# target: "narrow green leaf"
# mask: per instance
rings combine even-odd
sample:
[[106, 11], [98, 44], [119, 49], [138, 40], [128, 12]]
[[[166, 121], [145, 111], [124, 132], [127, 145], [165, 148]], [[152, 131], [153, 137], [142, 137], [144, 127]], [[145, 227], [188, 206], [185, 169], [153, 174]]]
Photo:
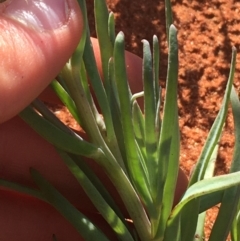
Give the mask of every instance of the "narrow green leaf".
[[[198, 221], [199, 211], [200, 200], [198, 199], [193, 199], [184, 206], [181, 212], [181, 226], [181, 239], [185, 241], [191, 241], [193, 240], [196, 233], [196, 229]], [[173, 232], [175, 231], [173, 230], [172, 230]]]
[[173, 15], [172, 13], [171, 0], [165, 0], [165, 13], [166, 25], [167, 41], [169, 41], [169, 31], [170, 27], [173, 23], [173, 19], [172, 15]]
[[[240, 185], [229, 189], [225, 191], [223, 197], [217, 218], [213, 226], [210, 236], [209, 240], [212, 241], [217, 240], [222, 241], [226, 240], [230, 230], [233, 221], [236, 215], [240, 196]], [[235, 139], [234, 154], [230, 172], [240, 171], [240, 152], [239, 148], [240, 138], [240, 103], [237, 95], [234, 89], [232, 87], [230, 99], [231, 99], [232, 108], [233, 112], [235, 128]]]
[[[68, 87], [75, 102], [84, 127], [84, 129], [94, 144], [95, 143], [102, 148], [101, 149], [103, 153], [98, 158], [93, 158], [105, 171], [115, 186], [117, 190], [122, 198], [124, 203], [140, 234], [142, 234], [143, 240], [148, 240], [149, 234], [149, 221], [142, 205], [131, 184], [127, 178], [124, 171], [120, 166], [116, 159], [110, 150], [103, 138], [98, 128], [88, 101], [85, 94], [77, 73], [72, 73], [71, 68], [67, 68], [63, 71], [66, 71], [66, 80], [70, 82], [68, 82]], [[88, 42], [89, 38], [87, 37], [86, 41], [85, 50], [88, 48], [90, 55], [85, 57], [86, 51], [84, 51], [84, 60], [87, 71], [89, 75], [93, 73], [88, 72], [94, 66], [95, 60], [92, 54], [92, 49], [90, 43]], [[100, 92], [101, 87], [104, 92], [100, 82], [100, 89], [94, 90], [96, 94]], [[100, 80], [95, 79], [98, 86]], [[93, 62], [86, 62], [92, 59]], [[104, 115], [104, 120], [107, 122]], [[96, 71], [94, 74], [92, 75], [96, 75]], [[109, 116], [105, 117], [108, 118]]]
[[[178, 216], [174, 221], [172, 224], [171, 229], [166, 229], [166, 231], [163, 238], [161, 239], [159, 240], [169, 241], [186, 241], [181, 238], [181, 221], [180, 216]], [[154, 239], [154, 240], [158, 240], [160, 239]], [[183, 226], [184, 224], [184, 223], [182, 224]]]
[[220, 203], [222, 200], [224, 193], [224, 191], [222, 190], [217, 192], [211, 193], [210, 193], [201, 197], [200, 209], [199, 210], [200, 213], [205, 211], [214, 206]]
[[[123, 222], [125, 219], [125, 218], [121, 212], [121, 211], [115, 202], [117, 200], [113, 200], [113, 198], [110, 194], [105, 186], [101, 181], [93, 170], [88, 165], [84, 159], [80, 156], [78, 156], [71, 154], [68, 153], [69, 155], [74, 161], [77, 165], [84, 173], [91, 182], [101, 194], [106, 201], [121, 219]], [[64, 152], [60, 150], [60, 156], [62, 152], [63, 153]]]
[[43, 102], [38, 99], [35, 99], [31, 104], [31, 105], [37, 113], [38, 111], [42, 117], [48, 121], [61, 130], [65, 132], [71, 134], [69, 135], [74, 135], [72, 130], [69, 128], [62, 122], [57, 118], [53, 112], [49, 110]]
[[238, 211], [237, 211], [234, 219], [233, 222], [231, 230], [231, 241], [239, 241], [240, 239], [240, 202], [239, 200], [238, 207]]
[[84, 93], [85, 93], [89, 103], [92, 110], [95, 111], [96, 107], [95, 108], [95, 103], [93, 102], [93, 98], [91, 94], [88, 78], [86, 71], [85, 65], [83, 60], [82, 58], [81, 63], [79, 69], [80, 79], [84, 89]]
[[54, 145], [61, 149], [74, 154], [81, 155], [91, 158], [99, 158], [102, 153], [101, 149], [92, 144], [85, 141], [79, 136], [76, 133], [72, 132], [72, 134], [67, 133], [57, 127], [48, 121], [37, 113], [36, 113], [30, 106], [26, 108], [19, 114], [22, 119], [44, 138]]
[[100, 115], [94, 102], [93, 99], [92, 95], [90, 91], [90, 88], [86, 71], [84, 61], [83, 63], [83, 59], [81, 62], [80, 71], [80, 78], [82, 85], [85, 94], [94, 117], [99, 130], [104, 138], [105, 134], [106, 136], [106, 128], [105, 123], [102, 117], [102, 115]]
[[158, 163], [157, 148], [157, 136], [155, 126], [155, 116], [157, 103], [155, 93], [155, 84], [153, 74], [152, 60], [152, 56], [149, 43], [145, 40], [143, 40], [143, 69], [144, 103], [145, 124], [144, 128], [145, 132], [144, 134], [145, 138], [146, 160], [145, 164], [147, 168], [148, 172], [148, 178], [150, 182], [150, 189], [153, 196], [155, 198], [157, 191], [157, 187], [158, 187], [157, 183], [158, 179], [156, 171]]
[[100, 76], [97, 66], [93, 50], [91, 41], [90, 38], [89, 31], [88, 29], [87, 35], [85, 49], [84, 51], [83, 58], [85, 65], [86, 70], [92, 87], [98, 103], [102, 113], [104, 117], [109, 115], [110, 111], [106, 93]]
[[[205, 219], [206, 214], [205, 210], [203, 213], [201, 210], [202, 200], [202, 198], [200, 203], [199, 201], [199, 205], [197, 210], [199, 214], [198, 217], [198, 221], [196, 227], [195, 236], [196, 237], [192, 240], [197, 241], [198, 237], [202, 237], [204, 235]], [[205, 173], [204, 178], [205, 179], [213, 177], [214, 174], [215, 164], [217, 158], [219, 146], [219, 144], [217, 144], [214, 149], [213, 153], [212, 154]], [[215, 196], [214, 196], [213, 200], [215, 197], [220, 195], [218, 193], [214, 193]], [[219, 199], [219, 203], [221, 200], [222, 199]], [[211, 205], [209, 208], [212, 207]], [[210, 200], [209, 198], [208, 200]], [[188, 206], [187, 204], [186, 206]]]
[[[82, 59], [83, 53], [84, 51], [87, 34], [87, 28], [88, 24], [87, 11], [86, 4], [85, 0], [78, 0], [79, 6], [80, 4], [81, 11], [83, 15], [83, 20], [84, 24], [83, 25], [84, 27], [81, 34], [81, 38], [79, 43], [77, 47], [71, 57], [70, 61], [73, 68], [77, 71], [79, 70], [80, 63]], [[80, 29], [79, 30], [80, 32]]]
[[[109, 224], [120, 240], [125, 241], [133, 241], [133, 239], [130, 233], [126, 227], [126, 223], [124, 221], [124, 217], [119, 218], [118, 216], [112, 208], [105, 199], [103, 195], [101, 193], [106, 194], [106, 190], [103, 190], [102, 184], [100, 190], [96, 188], [96, 187], [87, 176], [86, 176], [84, 171], [80, 169], [78, 165], [76, 165], [75, 161], [66, 153], [60, 150], [58, 150], [58, 152], [61, 156], [64, 162], [82, 187], [85, 192], [91, 200], [99, 212]], [[100, 181], [95, 179], [95, 183], [98, 182], [98, 188], [100, 184]], [[108, 194], [108, 200], [112, 198]], [[91, 176], [95, 175], [93, 171]], [[88, 168], [88, 175], [90, 170]], [[113, 203], [113, 200], [111, 200], [111, 203]], [[85, 167], [85, 172], [86, 170], [86, 165]], [[120, 213], [119, 210], [118, 213]], [[102, 192], [99, 191], [101, 190]]]
[[232, 56], [231, 67], [228, 81], [223, 101], [223, 103], [217, 116], [212, 126], [207, 139], [204, 146], [193, 173], [189, 182], [189, 186], [198, 181], [199, 180], [203, 179], [209, 161], [213, 151], [219, 139], [222, 132], [223, 125], [226, 118], [229, 101], [232, 86], [236, 61], [236, 50], [234, 47], [232, 51]]
[[159, 87], [159, 91], [158, 96], [160, 96], [156, 99], [158, 99], [157, 103], [156, 112], [155, 123], [155, 127], [158, 141], [159, 139], [161, 127], [161, 123], [160, 108], [162, 104], [162, 91], [161, 87]]
[[39, 190], [34, 189], [21, 185], [18, 183], [13, 182], [2, 179], [0, 179], [0, 185], [1, 187], [5, 187], [9, 189], [17, 192], [26, 194], [41, 200], [47, 202], [47, 201]]
[[239, 171], [240, 169], [240, 147], [239, 149], [240, 143], [240, 102], [237, 94], [234, 88], [235, 87], [232, 87], [231, 94], [230, 96], [233, 114], [234, 123], [235, 141], [233, 157], [233, 160], [231, 165], [230, 172], [232, 172]]
[[[231, 100], [233, 108], [234, 116], [235, 128], [235, 141], [234, 154], [233, 161], [231, 167], [231, 171], [233, 172], [234, 170], [237, 171], [240, 165], [239, 164], [239, 159], [238, 157], [240, 153], [238, 148], [240, 139], [239, 126], [238, 128], [239, 123], [238, 119], [240, 118], [239, 109], [240, 111], [239, 105], [239, 101], [236, 93], [234, 93], [234, 89], [232, 87], [231, 94]], [[215, 205], [216, 205], [222, 201], [224, 193], [224, 191], [219, 191], [215, 193], [211, 193], [201, 198], [201, 203], [200, 212], [202, 212], [206, 210]], [[210, 161], [214, 159], [210, 158]]]
[[80, 212], [64, 197], [49, 183], [48, 183], [36, 170], [32, 169], [30, 171], [31, 175], [38, 186], [42, 192], [48, 202], [64, 216], [75, 228], [84, 239], [84, 240], [89, 241], [99, 240], [108, 241], [108, 239], [101, 230], [100, 230], [84, 215]]
[[[240, 148], [239, 150], [240, 142], [240, 102], [237, 94], [233, 86], [230, 99], [231, 97], [231, 102], [234, 120], [235, 132], [235, 142], [233, 160], [230, 171], [233, 172], [237, 170], [239, 170], [240, 166]], [[235, 215], [231, 229], [231, 235], [232, 241], [238, 241], [240, 238], [240, 202], [238, 199], [237, 211], [236, 209]]]
[[159, 209], [162, 208], [161, 213], [158, 230], [156, 234], [158, 238], [162, 238], [164, 234], [167, 221], [172, 209], [174, 194], [177, 178], [179, 164], [180, 146], [180, 142], [178, 120], [177, 93], [178, 71], [178, 54], [177, 31], [175, 27], [171, 24], [169, 35], [169, 46], [168, 69], [167, 76], [166, 93], [163, 113], [163, 117], [160, 135], [158, 146], [158, 157], [159, 163], [156, 171], [156, 175], [158, 176], [157, 186], [158, 184], [155, 203]]
[[130, 98], [131, 98], [131, 93], [128, 85], [127, 78], [125, 63], [124, 50], [124, 37], [122, 33], [119, 33], [116, 39], [114, 51], [114, 70], [116, 83], [118, 91], [119, 100], [120, 102], [121, 120], [123, 131], [123, 135], [126, 153], [127, 158], [128, 170], [133, 184], [136, 188], [140, 195], [146, 205], [151, 205], [152, 202], [150, 194], [146, 184], [147, 182], [147, 178], [143, 170], [142, 164], [139, 160], [139, 156], [137, 150], [135, 138], [134, 129], [132, 121], [132, 114]]
[[80, 119], [77, 112], [76, 106], [74, 102], [68, 93], [61, 85], [58, 81], [54, 80], [51, 82], [51, 86], [57, 95], [73, 116], [76, 121], [81, 125]]
[[240, 184], [240, 172], [236, 172], [236, 173], [219, 176], [208, 179], [205, 179], [194, 184], [188, 189], [184, 196], [182, 200], [174, 209], [168, 221], [168, 225], [172, 225], [173, 222], [174, 224], [176, 217], [177, 219], [179, 214], [180, 216], [182, 210], [189, 201], [199, 198], [201, 203], [201, 198], [210, 193], [214, 193], [221, 190], [225, 190], [229, 188]]
[[111, 56], [112, 58], [113, 50], [113, 46], [109, 34], [109, 27], [108, 23], [109, 17], [108, 11], [105, 0], [95, 0], [94, 3], [95, 22], [97, 35], [99, 43], [101, 55], [101, 59], [103, 74], [103, 78], [105, 82], [108, 78], [108, 63]]
[[234, 173], [222, 175], [223, 176], [218, 176], [207, 179], [202, 179], [204, 180], [199, 181], [188, 188], [181, 201], [177, 204], [173, 210], [170, 218], [168, 222], [172, 222], [172, 221], [179, 213], [184, 206], [190, 201], [196, 198], [200, 198], [200, 202], [205, 195], [223, 190], [239, 185], [240, 181], [240, 171]]
[[176, 229], [179, 222], [180, 224], [181, 233], [180, 240], [185, 241], [191, 241], [194, 239], [196, 227], [198, 219], [199, 201], [199, 199], [193, 199], [184, 206], [179, 214], [173, 221], [174, 222], [168, 222], [168, 223], [164, 236], [164, 241], [166, 241], [175, 240], [174, 236], [176, 232]]
[[111, 12], [109, 13], [108, 24], [108, 33], [112, 46], [114, 46], [115, 38], [116, 37], [115, 32], [115, 23], [114, 16], [113, 12]]
[[136, 101], [134, 101], [132, 109], [132, 114], [134, 131], [136, 140], [140, 149], [141, 149], [142, 155], [143, 155], [145, 160], [147, 159], [146, 155], [145, 140], [145, 121], [142, 113]]
[[[124, 142], [123, 131], [121, 121], [121, 117], [120, 109], [119, 98], [115, 81], [114, 72], [113, 60], [112, 57], [109, 61], [109, 83], [110, 88], [109, 101], [112, 117], [113, 125], [116, 137], [117, 137], [117, 142], [120, 153], [123, 160], [123, 169], [125, 172], [128, 177], [129, 175], [127, 171], [127, 162], [125, 146]], [[120, 159], [118, 158], [115, 152], [115, 156], [117, 160]]]
[[[124, 141], [128, 166], [128, 173], [130, 174], [131, 180], [133, 184], [137, 189], [138, 193], [142, 196], [146, 196], [148, 192], [146, 184], [146, 178], [144, 174], [143, 168], [141, 165], [137, 151], [136, 146], [134, 131], [131, 114], [132, 113], [130, 100], [131, 98], [131, 93], [127, 81], [127, 77], [125, 61], [124, 38], [123, 33], [120, 32], [116, 38], [114, 49], [114, 69], [116, 84], [118, 90], [119, 102], [120, 102], [121, 120], [123, 131]], [[151, 204], [151, 198], [148, 194], [148, 200], [144, 200], [146, 203]], [[142, 233], [142, 227], [138, 226], [140, 227], [136, 227], [139, 233]], [[141, 237], [147, 238], [145, 231]], [[149, 228], [148, 223], [146, 227], [144, 227], [145, 230]]]
[[236, 214], [238, 202], [239, 202], [240, 192], [240, 188], [239, 186], [233, 187], [225, 191], [224, 194], [218, 214], [218, 215], [213, 226], [209, 239], [209, 241], [216, 241], [214, 240], [224, 241], [226, 240], [229, 233], [234, 218]]
[[160, 89], [159, 84], [159, 61], [160, 57], [159, 43], [158, 39], [156, 35], [154, 35], [153, 38], [153, 66], [154, 80], [155, 88], [154, 86], [155, 92], [156, 103], [158, 102], [159, 98], [159, 93]]
[[116, 160], [113, 156], [108, 147], [101, 133], [96, 120], [93, 112], [91, 108], [86, 95], [82, 84], [79, 78], [79, 75], [77, 74], [72, 73], [71, 67], [67, 66], [63, 69], [62, 74], [65, 78], [65, 80], [69, 90], [72, 97], [75, 102], [79, 115], [80, 116], [83, 129], [85, 130], [91, 141], [93, 143], [101, 148], [105, 154], [109, 156], [111, 161], [115, 162]]
[[198, 219], [198, 223], [196, 229], [196, 233], [194, 237], [193, 241], [199, 241], [200, 238], [200, 241], [202, 237], [203, 241], [205, 236], [204, 229], [205, 222], [206, 212], [202, 212], [204, 213], [200, 213]]
[[[94, 93], [97, 99], [97, 103], [99, 104], [104, 120], [106, 128], [106, 132], [104, 135], [102, 132], [102, 137], [105, 141], [105, 144], [107, 144], [112, 153], [116, 156], [118, 162], [125, 171], [124, 161], [120, 151], [117, 144], [118, 144], [114, 129], [111, 111], [109, 101], [101, 79], [98, 71], [93, 51], [91, 44], [89, 33], [89, 30], [87, 35], [85, 49], [84, 54], [83, 56], [86, 70], [93, 88]], [[88, 123], [89, 127], [92, 124]], [[76, 98], [80, 98], [77, 95]], [[77, 78], [77, 76], [74, 77]]]

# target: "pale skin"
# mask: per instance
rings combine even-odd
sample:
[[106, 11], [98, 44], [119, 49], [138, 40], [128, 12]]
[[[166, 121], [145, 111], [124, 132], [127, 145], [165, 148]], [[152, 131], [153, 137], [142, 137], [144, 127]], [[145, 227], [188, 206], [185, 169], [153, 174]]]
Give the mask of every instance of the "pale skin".
[[[65, 27], [46, 32], [40, 32], [32, 30], [5, 16], [0, 13], [0, 124], [0, 178], [12, 181], [35, 188], [29, 172], [30, 166], [36, 169], [46, 178], [65, 196], [78, 208], [95, 220], [106, 230], [108, 229], [99, 215], [98, 215], [79, 185], [64, 165], [52, 146], [45, 141], [24, 123], [17, 115], [23, 108], [40, 95], [41, 99], [56, 103], [61, 103], [47, 86], [58, 73], [72, 54], [80, 39], [83, 26], [82, 15], [76, 0], [68, 0], [71, 12]], [[34, 198], [14, 192], [0, 187], [0, 240], [21, 241], [29, 240], [40, 241], [52, 241], [52, 234], [56, 234], [59, 241], [69, 240], [74, 241], [81, 240], [80, 236], [68, 222], [53, 208], [47, 204]], [[141, 91], [141, 58], [126, 52], [126, 59], [128, 75], [131, 87], [134, 93]], [[110, 186], [109, 182], [100, 168], [93, 161], [88, 160], [98, 175], [110, 189], [112, 194], [121, 206], [123, 206], [113, 186]], [[182, 193], [186, 185], [187, 181], [181, 169], [179, 175], [179, 185], [176, 201]], [[101, 66], [97, 41], [92, 39], [99, 70], [101, 73]], [[116, 240], [113, 234], [109, 231], [110, 240]]]

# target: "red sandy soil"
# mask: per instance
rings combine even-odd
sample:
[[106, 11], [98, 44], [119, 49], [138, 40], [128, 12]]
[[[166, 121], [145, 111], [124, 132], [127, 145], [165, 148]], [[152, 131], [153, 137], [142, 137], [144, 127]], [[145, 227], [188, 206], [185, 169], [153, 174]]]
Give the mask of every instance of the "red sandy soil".
[[[229, 73], [232, 46], [235, 46], [239, 51], [240, 43], [240, 2], [232, 0], [214, 0], [210, 1], [204, 0], [177, 0], [172, 1], [174, 14], [174, 23], [178, 30], [179, 52], [179, 89], [178, 93], [179, 115], [179, 119], [181, 135], [181, 167], [188, 176], [191, 169], [196, 162], [204, 144], [209, 131], [218, 112], [220, 107]], [[141, 40], [146, 39], [151, 42], [154, 34], [158, 36], [161, 45], [160, 80], [160, 84], [164, 88], [166, 76], [167, 62], [167, 50], [166, 37], [164, 1], [146, 0], [133, 1], [127, 0], [106, 0], [110, 11], [114, 11], [116, 22], [116, 32], [124, 31], [126, 40], [126, 49], [141, 57], [142, 55], [142, 45]], [[216, 163], [215, 173], [218, 175], [228, 172], [230, 167], [234, 143], [234, 133], [233, 120], [230, 108], [220, 146], [219, 154]], [[215, 208], [208, 212], [208, 217], [206, 223], [206, 241], [213, 224], [218, 208]], [[96, 36], [94, 28], [93, 0], [87, 0], [90, 27], [92, 36]], [[238, 55], [234, 84], [237, 90], [240, 91], [240, 62]], [[73, 127], [76, 128], [75, 124], [69, 118], [66, 112], [60, 111], [62, 118]]]

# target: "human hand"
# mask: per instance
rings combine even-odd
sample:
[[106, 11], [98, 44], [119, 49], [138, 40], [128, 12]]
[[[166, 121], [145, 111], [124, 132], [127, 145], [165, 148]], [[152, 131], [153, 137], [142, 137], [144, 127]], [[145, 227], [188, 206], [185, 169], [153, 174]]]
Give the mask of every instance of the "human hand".
[[[71, 55], [79, 42], [83, 26], [81, 12], [76, 0], [45, 0], [41, 1], [23, 0], [4, 1], [0, 6], [0, 122], [0, 146], [0, 178], [18, 182], [29, 186], [33, 185], [28, 174], [30, 166], [36, 167], [40, 166], [40, 170], [49, 168], [42, 163], [58, 156], [53, 149], [18, 118], [11, 119], [40, 94], [58, 73]], [[17, 240], [52, 240], [52, 234], [56, 234], [59, 240], [79, 240], [76, 231], [50, 206], [40, 201], [2, 188], [0, 192], [0, 241], [8, 240], [12, 241]]]
[[[81, 36], [82, 26], [82, 16], [76, 0], [67, 0], [69, 8], [68, 18], [64, 20], [62, 26], [52, 29], [48, 26], [53, 20], [53, 16], [49, 17], [50, 23], [45, 18], [50, 15], [43, 15], [43, 24], [47, 26], [47, 30], [36, 29], [35, 25], [31, 26], [24, 24], [13, 18], [12, 14], [16, 15], [16, 9], [21, 9], [25, 11], [32, 6], [33, 0], [13, 0], [10, 5], [5, 9], [8, 2], [0, 4], [1, 13], [0, 18], [0, 50], [1, 54], [0, 73], [1, 78], [0, 85], [0, 129], [0, 177], [15, 182], [32, 187], [36, 187], [29, 174], [29, 168], [32, 167], [36, 169], [79, 209], [105, 228], [104, 222], [95, 210], [79, 185], [65, 166], [52, 146], [45, 141], [32, 130], [20, 119], [14, 116], [40, 94], [57, 74], [74, 51]], [[52, 240], [52, 234], [56, 234], [58, 240], [80, 240], [79, 235], [67, 221], [51, 207], [47, 204], [34, 198], [7, 190], [0, 187], [0, 240], [34, 240], [39, 241]], [[141, 59], [127, 52], [126, 59], [129, 79], [133, 92], [141, 92]], [[89, 159], [89, 163], [106, 185], [110, 185], [108, 179], [97, 165]], [[66, 2], [62, 0], [38, 0], [46, 4], [51, 4], [54, 11]], [[97, 41], [92, 39], [99, 70], [101, 73], [101, 66]], [[53, 101], [58, 101], [47, 88], [41, 95], [42, 98]], [[116, 200], [120, 200], [112, 185], [110, 188]], [[64, 16], [64, 11], [60, 10], [55, 14]], [[9, 11], [12, 17], [8, 16]]]

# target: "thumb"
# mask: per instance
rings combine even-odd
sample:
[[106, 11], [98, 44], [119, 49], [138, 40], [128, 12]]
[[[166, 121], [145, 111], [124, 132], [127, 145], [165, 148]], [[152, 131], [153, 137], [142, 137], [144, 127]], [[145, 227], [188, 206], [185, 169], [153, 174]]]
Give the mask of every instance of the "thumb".
[[6, 121], [17, 114], [44, 90], [44, 89], [58, 73], [70, 57], [77, 45], [81, 36], [83, 26], [82, 15], [80, 9], [76, 0], [8, 0], [0, 5], [0, 99], [0, 122]]

